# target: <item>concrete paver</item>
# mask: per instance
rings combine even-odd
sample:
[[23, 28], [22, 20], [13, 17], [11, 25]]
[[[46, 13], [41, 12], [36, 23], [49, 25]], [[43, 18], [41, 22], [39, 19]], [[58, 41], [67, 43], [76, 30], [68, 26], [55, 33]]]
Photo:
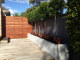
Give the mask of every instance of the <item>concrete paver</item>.
[[52, 57], [47, 53], [43, 51], [37, 46], [29, 40], [26, 38], [22, 39], [12, 39], [11, 38], [10, 43], [6, 44], [0, 44], [0, 60], [46, 60], [53, 59], [53, 57]]

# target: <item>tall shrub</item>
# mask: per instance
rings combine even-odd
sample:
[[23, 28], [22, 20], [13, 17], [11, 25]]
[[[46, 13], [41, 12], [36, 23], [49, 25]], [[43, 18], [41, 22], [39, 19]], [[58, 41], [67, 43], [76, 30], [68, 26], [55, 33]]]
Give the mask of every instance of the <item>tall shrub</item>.
[[68, 0], [68, 5], [67, 3], [68, 7], [67, 5], [68, 9], [67, 14], [68, 21], [67, 19], [67, 29], [70, 39], [70, 43], [69, 43], [72, 48], [73, 48], [74, 52], [80, 52], [80, 1], [78, 0]]

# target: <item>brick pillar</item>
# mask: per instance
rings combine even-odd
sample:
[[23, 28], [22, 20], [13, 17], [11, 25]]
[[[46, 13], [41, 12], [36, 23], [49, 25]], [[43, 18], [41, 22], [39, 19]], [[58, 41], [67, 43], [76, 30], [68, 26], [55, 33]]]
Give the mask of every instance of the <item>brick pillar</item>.
[[1, 11], [2, 11], [0, 6], [0, 37], [2, 37], [2, 18], [1, 15], [2, 17]]

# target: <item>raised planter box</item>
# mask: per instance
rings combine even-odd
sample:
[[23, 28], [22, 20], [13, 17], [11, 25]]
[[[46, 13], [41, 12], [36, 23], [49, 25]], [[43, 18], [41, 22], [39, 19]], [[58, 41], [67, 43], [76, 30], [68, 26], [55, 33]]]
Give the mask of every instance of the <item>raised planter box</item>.
[[52, 56], [57, 60], [68, 60], [69, 58], [69, 52], [67, 46], [68, 45], [62, 44], [56, 44], [46, 41], [46, 40], [36, 36], [29, 33], [28, 35], [28, 39], [32, 40], [31, 41], [37, 45], [43, 50], [48, 53]]

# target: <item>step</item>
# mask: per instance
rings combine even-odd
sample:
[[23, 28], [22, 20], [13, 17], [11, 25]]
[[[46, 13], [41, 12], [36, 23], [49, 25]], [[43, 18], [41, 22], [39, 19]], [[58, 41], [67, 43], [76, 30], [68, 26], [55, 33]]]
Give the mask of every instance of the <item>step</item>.
[[[1, 60], [15, 60], [13, 59], [0, 59]], [[48, 59], [51, 60], [56, 60], [54, 59]]]
[[0, 44], [8, 44], [8, 41], [6, 40], [2, 40], [1, 39]]
[[13, 59], [0, 59], [1, 60], [15, 60]]
[[10, 42], [10, 38], [4, 37], [1, 41], [0, 39], [0, 44], [8, 44]]

